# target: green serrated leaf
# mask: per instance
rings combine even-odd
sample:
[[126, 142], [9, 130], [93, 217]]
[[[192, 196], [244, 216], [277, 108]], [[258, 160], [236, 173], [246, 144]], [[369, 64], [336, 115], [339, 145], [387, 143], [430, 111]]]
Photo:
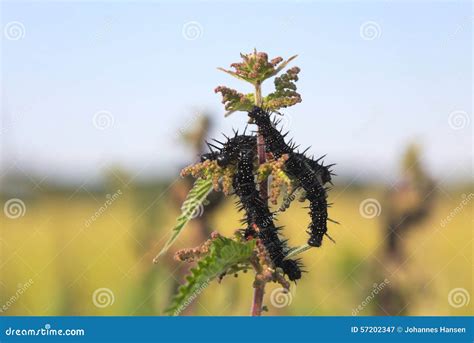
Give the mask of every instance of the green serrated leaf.
[[194, 184], [193, 187], [188, 194], [181, 208], [182, 212], [180, 216], [177, 218], [175, 227], [173, 229], [170, 237], [163, 248], [155, 258], [154, 261], [156, 263], [160, 256], [167, 252], [176, 240], [183, 229], [186, 225], [194, 216], [197, 211], [201, 211], [202, 204], [206, 199], [208, 195], [212, 190], [212, 179], [197, 179]]
[[175, 316], [180, 314], [208, 285], [211, 281], [229, 270], [235, 270], [239, 264], [248, 262], [253, 253], [255, 241], [241, 243], [225, 237], [219, 237], [213, 240], [208, 254], [200, 260], [195, 268], [191, 269], [191, 273], [186, 277], [187, 283], [181, 286], [173, 299], [171, 306], [164, 312]]
[[246, 81], [254, 85], [261, 84], [267, 79], [277, 75], [281, 71], [293, 60], [297, 57], [297, 54], [282, 62], [275, 68], [272, 64], [268, 63], [267, 55], [265, 53], [263, 58], [258, 56], [257, 51], [253, 51], [255, 52], [247, 55], [241, 54], [244, 62], [235, 64], [232, 66], [239, 72], [236, 72], [219, 67], [217, 69], [226, 73], [238, 79]]
[[295, 82], [298, 81], [298, 74], [300, 70], [298, 67], [295, 67], [290, 69], [284, 73], [280, 76], [275, 78], [274, 82], [275, 86], [275, 91], [267, 95], [263, 100], [264, 107], [271, 110], [276, 111], [280, 109], [295, 105], [301, 101], [301, 95], [296, 91], [297, 89]]

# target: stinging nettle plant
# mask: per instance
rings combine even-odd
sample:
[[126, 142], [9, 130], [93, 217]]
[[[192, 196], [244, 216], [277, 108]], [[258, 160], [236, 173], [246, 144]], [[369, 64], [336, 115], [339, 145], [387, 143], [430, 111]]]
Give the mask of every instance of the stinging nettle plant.
[[[201, 213], [208, 194], [213, 191], [221, 191], [226, 195], [234, 195], [237, 199], [237, 208], [244, 213], [243, 228], [236, 230], [232, 237], [225, 237], [215, 232], [199, 247], [179, 250], [175, 255], [175, 260], [196, 264], [166, 311], [169, 315], [179, 315], [203, 290], [213, 280], [220, 281], [223, 277], [251, 270], [255, 271], [254, 292], [251, 314], [259, 316], [264, 308], [263, 299], [266, 283], [278, 282], [285, 290], [289, 290], [290, 282], [300, 279], [302, 275], [302, 263], [295, 256], [313, 247], [320, 247], [325, 236], [332, 240], [327, 233], [328, 210], [327, 195], [327, 184], [331, 184], [331, 166], [306, 156], [306, 150], [300, 153], [294, 142], [286, 140], [287, 133], [278, 131], [280, 110], [302, 102], [296, 86], [300, 69], [296, 66], [283, 71], [297, 56], [293, 56], [285, 61], [280, 56], [269, 61], [267, 54], [255, 51], [249, 54], [241, 54], [242, 61], [231, 65], [234, 70], [219, 69], [237, 78], [253, 84], [254, 93], [244, 94], [225, 86], [215, 88], [215, 93], [221, 93], [227, 116], [238, 111], [247, 112], [248, 123], [256, 128], [254, 132], [246, 127], [242, 134], [235, 130], [231, 137], [224, 135], [225, 141], [206, 142], [210, 151], [202, 155], [201, 162], [182, 169], [181, 176], [192, 175], [196, 180], [182, 207], [182, 211], [168, 241], [155, 259], [166, 253], [186, 225], [197, 213]], [[295, 199], [309, 202], [310, 223], [307, 230], [309, 237], [307, 244], [297, 248], [289, 248], [282, 234], [282, 227], [276, 227], [274, 220], [277, 215], [287, 209]], [[262, 95], [262, 83], [273, 76], [275, 90], [266, 96]], [[269, 201], [276, 210], [270, 210]]]

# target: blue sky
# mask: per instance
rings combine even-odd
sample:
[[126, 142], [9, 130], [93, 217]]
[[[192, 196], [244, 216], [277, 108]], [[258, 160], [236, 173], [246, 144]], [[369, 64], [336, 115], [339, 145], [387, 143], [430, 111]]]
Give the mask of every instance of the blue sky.
[[[3, 1], [2, 6], [2, 107], [2, 159], [4, 168], [14, 161], [28, 170], [79, 178], [100, 173], [100, 167], [109, 164], [120, 165], [133, 173], [170, 175], [194, 156], [177, 138], [176, 132], [190, 123], [198, 109], [208, 109], [214, 115], [216, 133], [245, 125], [245, 116], [241, 113], [225, 119], [219, 96], [212, 91], [218, 85], [229, 85], [244, 91], [252, 91], [248, 86], [215, 69], [239, 60], [239, 52], [249, 52], [255, 47], [274, 56], [300, 55], [295, 62], [302, 70], [298, 84], [304, 102], [288, 110], [287, 124], [297, 142], [304, 147], [311, 144], [314, 155], [328, 154], [327, 161], [338, 163], [339, 174], [350, 175], [359, 173], [380, 179], [390, 178], [395, 173], [400, 154], [408, 143], [415, 140], [423, 145], [425, 162], [437, 176], [449, 179], [471, 175], [472, 165], [472, 5], [469, 1], [438, 2], [314, 1], [250, 2], [246, 1], [206, 2], [163, 1], [147, 2], [45, 2]], [[94, 114], [106, 110], [113, 118], [113, 124], [104, 131], [93, 126]], [[197, 21], [198, 38], [190, 41], [183, 32], [183, 25]], [[377, 38], [366, 40], [360, 29], [368, 22], [375, 22]], [[21, 23], [22, 39], [12, 39], [6, 31], [13, 21]], [[449, 121], [452, 112], [462, 123]]]

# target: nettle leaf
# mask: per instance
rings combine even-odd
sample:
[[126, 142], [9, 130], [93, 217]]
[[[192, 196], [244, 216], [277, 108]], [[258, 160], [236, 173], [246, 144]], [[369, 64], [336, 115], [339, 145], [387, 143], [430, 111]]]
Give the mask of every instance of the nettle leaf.
[[186, 309], [194, 300], [209, 284], [213, 280], [229, 270], [235, 271], [241, 269], [238, 264], [249, 264], [249, 260], [253, 253], [255, 241], [243, 242], [237, 242], [231, 239], [220, 236], [212, 241], [209, 253], [198, 262], [196, 267], [191, 269], [191, 273], [186, 278], [187, 283], [181, 286], [173, 299], [171, 306], [164, 312], [176, 316]]
[[222, 102], [224, 106], [227, 111], [225, 117], [237, 111], [249, 111], [253, 108], [254, 104], [254, 94], [244, 94], [232, 89], [225, 86], [220, 86], [215, 89], [216, 93], [220, 92], [222, 96]]
[[176, 225], [172, 230], [171, 235], [163, 248], [155, 258], [154, 261], [156, 263], [160, 256], [167, 252], [176, 240], [183, 229], [190, 220], [203, 213], [203, 204], [209, 194], [212, 190], [212, 179], [204, 179], [198, 178], [195, 182], [192, 188], [188, 194], [181, 208], [182, 212], [176, 221]]
[[234, 67], [234, 71], [223, 69], [225, 68], [217, 68], [220, 70], [236, 78], [246, 81], [255, 85], [260, 84], [265, 80], [276, 75], [288, 65], [291, 61], [297, 57], [297, 54], [285, 61], [280, 57], [276, 57], [269, 61], [267, 53], [254, 51], [253, 53], [247, 54], [241, 54], [242, 62], [230, 64], [233, 69]]
[[[281, 57], [277, 57], [269, 61], [266, 53], [254, 51], [253, 53], [247, 54], [241, 54], [242, 62], [230, 64], [234, 71], [218, 68], [220, 70], [239, 79], [244, 80], [254, 85], [256, 88], [260, 88], [262, 83], [267, 79], [277, 75], [293, 60], [297, 57], [297, 55], [291, 56], [288, 60], [284, 61]], [[275, 87], [275, 91], [262, 98], [262, 107], [270, 111], [274, 111], [294, 105], [302, 101], [300, 94], [296, 92], [296, 86], [295, 82], [299, 79], [297, 75], [301, 70], [297, 67], [293, 67], [274, 80]], [[251, 110], [255, 103], [255, 96], [253, 93], [245, 94], [225, 86], [220, 86], [215, 89], [215, 93], [221, 93], [226, 112], [225, 117], [237, 111], [243, 111], [247, 112]]]
[[297, 67], [293, 67], [286, 72], [280, 76], [275, 78], [274, 82], [275, 86], [275, 92], [271, 93], [263, 99], [263, 106], [267, 109], [275, 111], [279, 109], [288, 107], [296, 104], [302, 101], [301, 96], [296, 90], [297, 88], [295, 82], [298, 81], [298, 74], [301, 70]]

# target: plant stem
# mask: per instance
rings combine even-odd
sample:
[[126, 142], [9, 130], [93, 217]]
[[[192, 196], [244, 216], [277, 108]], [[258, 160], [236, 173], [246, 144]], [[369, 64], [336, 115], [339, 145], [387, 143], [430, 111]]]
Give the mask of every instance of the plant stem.
[[[266, 162], [266, 158], [265, 145], [264, 137], [258, 131], [257, 140], [257, 146], [258, 164], [260, 165]], [[266, 179], [260, 183], [259, 192], [261, 197], [263, 201], [267, 201], [268, 195], [268, 183]], [[263, 102], [261, 91], [261, 83], [257, 83], [255, 86], [255, 105], [261, 107]]]
[[255, 105], [261, 107], [263, 103], [263, 101], [261, 91], [261, 83], [259, 82], [258, 81], [255, 85]]
[[[264, 292], [265, 294], [265, 282], [254, 282], [254, 291], [252, 307], [251, 314], [253, 316], [260, 316], [262, 311]], [[257, 138], [257, 144], [258, 166], [266, 162], [265, 144], [264, 137], [258, 131]], [[260, 183], [259, 188], [259, 193], [262, 200], [266, 202], [268, 197], [268, 181], [265, 179]], [[261, 84], [258, 82], [255, 86], [255, 105], [261, 107], [263, 103], [261, 91]]]
[[255, 286], [254, 287], [254, 291], [252, 307], [251, 314], [253, 316], [261, 316], [262, 309], [263, 305], [263, 301], [264, 293], [265, 283], [261, 283]]

